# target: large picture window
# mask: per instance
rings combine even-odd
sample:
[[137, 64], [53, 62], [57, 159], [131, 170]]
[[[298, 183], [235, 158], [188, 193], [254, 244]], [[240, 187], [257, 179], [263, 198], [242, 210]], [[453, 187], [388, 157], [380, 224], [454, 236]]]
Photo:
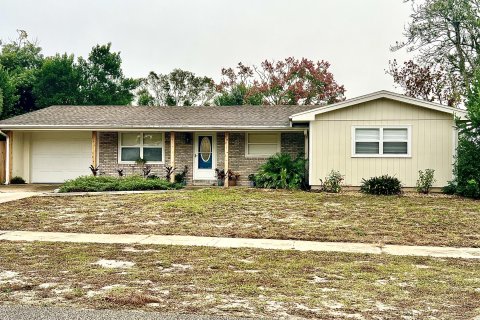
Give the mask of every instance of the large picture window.
[[409, 157], [410, 155], [411, 142], [410, 127], [354, 127], [352, 131], [353, 138], [352, 155], [358, 157]]
[[247, 157], [268, 157], [280, 152], [280, 133], [247, 133], [246, 142], [246, 153], [245, 153]]
[[119, 163], [133, 163], [140, 158], [141, 158], [151, 163], [159, 163], [163, 162], [163, 149], [164, 137], [163, 133], [155, 132], [128, 132], [128, 133], [119, 133]]

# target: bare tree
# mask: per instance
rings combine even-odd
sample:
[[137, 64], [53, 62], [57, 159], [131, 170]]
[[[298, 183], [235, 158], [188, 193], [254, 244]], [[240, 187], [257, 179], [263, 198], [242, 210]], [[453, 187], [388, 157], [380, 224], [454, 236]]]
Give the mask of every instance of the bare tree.
[[411, 2], [413, 11], [411, 22], [407, 25], [404, 33], [406, 40], [398, 43], [390, 49], [394, 51], [404, 48], [411, 52], [418, 52], [417, 60], [420, 65], [427, 66], [432, 66], [437, 69], [442, 68], [447, 72], [453, 73], [460, 78], [465, 92], [472, 78], [475, 71], [479, 66], [480, 62], [480, 0], [405, 0], [405, 2]]

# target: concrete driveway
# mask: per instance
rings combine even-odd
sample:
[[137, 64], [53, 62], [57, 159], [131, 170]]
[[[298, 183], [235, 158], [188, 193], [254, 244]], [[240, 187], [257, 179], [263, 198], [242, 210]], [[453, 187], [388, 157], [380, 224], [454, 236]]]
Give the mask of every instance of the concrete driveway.
[[53, 184], [20, 184], [16, 185], [0, 185], [0, 203], [3, 203], [30, 197], [33, 196], [46, 193], [52, 193], [55, 189], [59, 187], [59, 185]]

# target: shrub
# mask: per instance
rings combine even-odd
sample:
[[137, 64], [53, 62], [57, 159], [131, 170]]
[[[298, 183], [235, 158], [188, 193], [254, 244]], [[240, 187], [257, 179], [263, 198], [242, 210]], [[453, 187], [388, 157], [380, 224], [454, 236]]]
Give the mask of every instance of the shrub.
[[175, 168], [171, 166], [165, 166], [165, 174], [166, 172], [165, 179], [168, 181], [172, 180], [171, 179], [171, 177], [175, 170]]
[[93, 176], [97, 176], [98, 175], [99, 167], [100, 166], [96, 166], [96, 167], [92, 165], [91, 164], [89, 168], [91, 171]]
[[450, 185], [455, 187], [455, 194], [475, 198], [480, 198], [480, 161], [477, 160], [480, 153], [480, 72], [478, 72], [471, 85], [468, 95], [467, 104], [467, 120], [457, 120], [457, 125], [459, 129], [459, 139], [457, 151], [457, 155], [454, 168], [454, 173], [455, 179]]
[[140, 176], [132, 176], [120, 178], [108, 176], [83, 176], [65, 182], [60, 188], [59, 192], [65, 193], [66, 192], [89, 192], [112, 191], [124, 191], [147, 190], [169, 190], [182, 188], [180, 184], [171, 183], [164, 179], [156, 178], [146, 179]]
[[259, 169], [257, 173], [254, 177], [255, 186], [261, 188], [286, 189], [296, 189], [305, 188], [306, 185], [305, 176], [306, 167], [305, 169], [306, 161], [301, 153], [294, 159], [288, 154], [276, 154], [268, 159]]
[[442, 191], [444, 194], [453, 195], [455, 194], [457, 189], [457, 185], [456, 185], [455, 181], [448, 181], [448, 184], [442, 188]]
[[16, 176], [12, 178], [11, 177], [10, 184], [24, 184], [26, 183], [24, 179], [22, 177]]
[[435, 181], [434, 174], [435, 170], [431, 169], [426, 169], [424, 173], [422, 170], [419, 170], [419, 178], [416, 183], [416, 188], [417, 192], [427, 194], [429, 193], [431, 188], [432, 188], [433, 184], [436, 180]]
[[456, 186], [455, 190], [455, 194], [468, 197], [476, 198], [480, 198], [480, 190], [476, 188], [480, 182], [480, 163], [477, 158], [480, 153], [480, 143], [472, 139], [462, 135], [459, 139], [459, 144], [457, 150], [457, 156], [454, 169], [455, 180], [451, 184]]
[[466, 183], [461, 189], [457, 188], [457, 192], [466, 197], [468, 197], [478, 199], [480, 198], [480, 184], [474, 179], [469, 179]]
[[185, 166], [182, 172], [180, 173], [175, 174], [174, 179], [175, 183], [180, 184], [181, 184], [185, 185], [186, 183], [187, 176], [188, 170], [188, 166]]
[[328, 176], [326, 177], [324, 181], [320, 178], [321, 186], [321, 191], [323, 191], [333, 193], [338, 193], [341, 191], [342, 187], [342, 182], [344, 178], [339, 171], [332, 170]]
[[367, 180], [362, 179], [362, 184], [360, 190], [361, 192], [370, 194], [379, 195], [397, 195], [402, 193], [402, 187], [401, 182], [396, 178], [388, 175], [384, 175], [379, 177], [373, 177]]

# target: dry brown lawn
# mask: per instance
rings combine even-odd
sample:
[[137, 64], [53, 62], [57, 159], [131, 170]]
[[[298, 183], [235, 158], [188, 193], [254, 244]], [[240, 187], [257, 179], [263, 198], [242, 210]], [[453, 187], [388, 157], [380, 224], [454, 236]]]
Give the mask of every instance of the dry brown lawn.
[[342, 241], [419, 245], [462, 246], [480, 247], [480, 201], [441, 195], [422, 196], [414, 194], [384, 197], [364, 195], [353, 192], [338, 194], [315, 193], [311, 192], [232, 188], [228, 190], [217, 188], [197, 189], [151, 194], [109, 195], [54, 197], [36, 197], [0, 205], [0, 229], [101, 233], [117, 233], [168, 234], [208, 236]]
[[220, 249], [193, 247], [96, 245], [89, 244], [0, 242], [0, 303], [24, 303], [38, 305], [71, 306], [94, 308], [115, 308], [216, 315], [281, 318], [350, 319], [470, 319], [480, 314], [480, 264], [476, 261], [376, 255], [344, 254], [242, 249]]

